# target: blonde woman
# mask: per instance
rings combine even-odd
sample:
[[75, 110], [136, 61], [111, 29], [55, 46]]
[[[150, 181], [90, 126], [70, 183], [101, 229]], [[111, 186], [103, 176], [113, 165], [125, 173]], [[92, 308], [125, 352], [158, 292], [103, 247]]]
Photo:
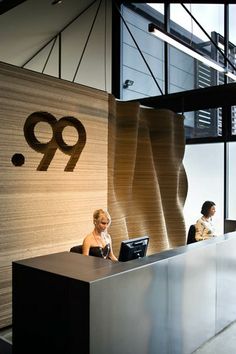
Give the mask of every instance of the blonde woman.
[[93, 218], [94, 228], [92, 232], [87, 235], [84, 239], [83, 243], [82, 250], [83, 255], [89, 255], [99, 257], [106, 259], [109, 259], [113, 261], [118, 261], [112, 250], [112, 241], [110, 236], [108, 233], [108, 228], [111, 223], [111, 218], [108, 212], [101, 209], [97, 209], [93, 214]]

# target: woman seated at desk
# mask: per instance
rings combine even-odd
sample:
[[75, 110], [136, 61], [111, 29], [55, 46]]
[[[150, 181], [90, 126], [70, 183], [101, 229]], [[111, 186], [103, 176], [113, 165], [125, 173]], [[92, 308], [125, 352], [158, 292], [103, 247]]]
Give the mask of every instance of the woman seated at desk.
[[94, 212], [93, 217], [94, 228], [92, 232], [85, 237], [83, 242], [82, 251], [83, 255], [89, 255], [99, 257], [106, 259], [109, 259], [113, 261], [118, 261], [112, 250], [112, 243], [111, 238], [107, 231], [107, 230], [111, 223], [111, 218], [108, 212], [107, 212], [102, 209], [99, 209]]
[[212, 218], [216, 211], [215, 204], [214, 202], [210, 201], [205, 201], [202, 206], [201, 212], [202, 216], [200, 219], [198, 219], [195, 225], [196, 232], [195, 235], [195, 239], [198, 241], [208, 239], [213, 237], [216, 236], [215, 232], [215, 228], [212, 221]]

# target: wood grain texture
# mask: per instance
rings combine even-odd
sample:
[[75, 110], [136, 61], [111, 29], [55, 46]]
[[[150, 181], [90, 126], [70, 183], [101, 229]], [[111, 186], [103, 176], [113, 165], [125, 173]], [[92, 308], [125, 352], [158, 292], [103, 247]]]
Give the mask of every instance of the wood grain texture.
[[[108, 208], [112, 218], [111, 232], [114, 251], [117, 256], [121, 240], [149, 234], [150, 240], [149, 254], [184, 244], [185, 240], [185, 226], [182, 212], [187, 190], [187, 181], [182, 162], [184, 151], [184, 134], [183, 117], [166, 110], [154, 110], [141, 107], [138, 102], [128, 103], [116, 101], [113, 96], [101, 91], [0, 63], [0, 70], [0, 302], [0, 328], [11, 325], [11, 267], [12, 261], [68, 250], [73, 246], [81, 243], [84, 237], [93, 227], [92, 213], [97, 208]], [[49, 112], [58, 121], [63, 117], [72, 116], [81, 122], [85, 128], [87, 139], [83, 150], [73, 172], [65, 172], [64, 169], [70, 157], [58, 148], [46, 172], [37, 170], [43, 155], [28, 145], [24, 132], [24, 123], [33, 112]], [[46, 122], [39, 122], [34, 128], [34, 132], [40, 144], [47, 144], [54, 136], [54, 128]], [[70, 146], [75, 145], [80, 136], [73, 126], [67, 126], [63, 131], [63, 140]], [[26, 161], [20, 166], [16, 166], [11, 162], [16, 153], [22, 155]]]
[[[108, 95], [104, 92], [80, 85], [71, 83], [1, 63], [0, 68], [0, 328], [11, 324], [11, 261], [68, 250], [73, 246], [82, 242], [83, 237], [93, 228], [92, 214], [94, 210], [101, 207], [107, 209], [107, 191], [108, 179], [107, 175], [108, 123]], [[64, 169], [70, 157], [57, 149], [54, 158], [48, 167], [47, 171], [36, 171], [43, 155], [30, 147], [25, 138], [23, 129], [25, 121], [30, 114], [38, 111], [50, 112], [57, 120], [65, 116], [72, 116], [79, 120], [85, 127], [87, 138], [86, 144], [73, 172], [65, 172]], [[45, 122], [39, 122], [35, 128], [35, 134], [40, 142], [47, 143], [52, 138], [53, 132], [49, 124]], [[63, 131], [63, 137], [68, 145], [74, 145], [78, 139], [78, 134], [74, 127], [68, 126]], [[11, 160], [15, 153], [24, 155], [25, 163], [21, 166], [15, 167]]]
[[109, 210], [112, 216], [112, 223], [110, 231], [114, 241], [114, 250], [118, 253], [120, 242], [124, 239], [148, 235], [150, 239], [149, 254], [185, 244], [185, 226], [183, 214], [183, 207], [187, 192], [187, 180], [182, 162], [185, 146], [183, 117], [168, 110], [158, 110], [141, 107], [138, 102], [124, 102], [116, 101], [111, 95], [110, 99], [109, 136], [109, 183], [108, 202]]

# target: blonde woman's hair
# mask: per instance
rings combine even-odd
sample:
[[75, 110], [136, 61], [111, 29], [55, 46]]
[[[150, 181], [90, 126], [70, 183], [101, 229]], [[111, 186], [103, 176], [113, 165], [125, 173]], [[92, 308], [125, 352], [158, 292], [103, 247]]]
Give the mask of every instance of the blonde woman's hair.
[[104, 215], [108, 220], [108, 226], [110, 226], [111, 222], [111, 218], [110, 214], [106, 211], [102, 209], [98, 209], [94, 211], [93, 216], [93, 221], [95, 225]]

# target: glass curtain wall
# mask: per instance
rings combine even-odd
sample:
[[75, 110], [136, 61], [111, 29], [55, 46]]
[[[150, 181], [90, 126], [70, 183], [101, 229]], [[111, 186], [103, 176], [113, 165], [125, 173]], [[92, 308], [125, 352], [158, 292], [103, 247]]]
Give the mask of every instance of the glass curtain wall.
[[[168, 45], [168, 58], [164, 51], [164, 41], [159, 37], [149, 32], [148, 26], [151, 22], [159, 29], [165, 29], [164, 16], [164, 4], [140, 3], [133, 2], [122, 6], [121, 9], [123, 18], [121, 22], [121, 79], [120, 98], [124, 99], [141, 98], [147, 96], [154, 96], [162, 95], [164, 91], [170, 93], [178, 92], [210, 86], [220, 85], [225, 82], [225, 75], [222, 71], [224, 64], [224, 4], [170, 4], [169, 23], [169, 32], [172, 38], [175, 38], [212, 61], [218, 65], [218, 69], [213, 68], [185, 53], [174, 45]], [[164, 67], [168, 60], [168, 82], [165, 82]], [[215, 120], [218, 113], [212, 111], [205, 113], [208, 120], [210, 114]], [[188, 114], [193, 119], [192, 124], [194, 124], [194, 114]], [[155, 79], [160, 86], [159, 90], [156, 84]], [[214, 131], [214, 136], [217, 136], [218, 132]], [[126, 78], [132, 76], [133, 79]], [[142, 52], [143, 56], [139, 54]]]
[[[224, 6], [215, 4], [170, 4], [170, 32], [177, 37], [184, 39], [184, 42], [194, 48], [204, 56], [214, 60], [218, 63], [224, 65], [223, 57], [217, 49], [219, 45], [219, 38], [224, 35]], [[169, 72], [170, 78], [169, 93], [178, 92], [181, 88], [191, 89], [195, 89], [219, 85], [224, 83], [224, 74], [189, 56], [177, 52], [171, 46], [169, 49]], [[215, 108], [185, 113], [186, 118], [185, 122], [187, 138], [206, 137], [217, 137], [222, 135], [222, 123], [221, 110]], [[182, 70], [181, 81], [179, 80], [180, 75], [179, 70]], [[216, 46], [210, 41], [213, 40]]]
[[185, 221], [187, 230], [191, 224], [194, 224], [201, 215], [200, 213], [203, 202], [207, 200], [213, 201], [216, 205], [216, 213], [214, 217], [214, 224], [216, 228], [216, 233], [219, 235], [223, 233], [224, 229], [224, 149], [224, 143], [214, 143], [212, 144], [201, 144], [187, 145], [185, 151], [184, 161], [183, 161], [188, 178], [188, 193], [184, 208]]
[[234, 220], [236, 220], [236, 205], [235, 201], [236, 195], [236, 182], [235, 184], [236, 178], [236, 142], [229, 142], [228, 145], [228, 193], [227, 214], [227, 219]]
[[[236, 189], [236, 142], [228, 142], [228, 150], [227, 148], [228, 154], [228, 167], [227, 182], [228, 180], [227, 189], [227, 219], [236, 220], [236, 205], [235, 201]], [[236, 54], [235, 46], [236, 42], [236, 26], [235, 22], [236, 10], [236, 5], [232, 4], [229, 7], [229, 40], [233, 49], [230, 53], [233, 61], [235, 62]], [[233, 106], [231, 110], [231, 129], [232, 139], [236, 139], [236, 106]], [[234, 75], [236, 72], [234, 69]]]
[[[135, 99], [150, 96], [156, 96], [164, 94], [164, 88], [168, 88], [168, 93], [172, 93], [218, 85], [233, 82], [234, 79], [226, 77], [225, 73], [220, 72], [184, 53], [172, 45], [168, 45], [167, 57], [163, 40], [154, 36], [148, 30], [149, 23], [153, 23], [164, 30], [164, 4], [144, 3], [140, 4], [135, 2], [122, 7], [123, 16], [139, 47], [136, 46], [125, 24], [121, 21], [121, 82], [120, 95], [123, 100]], [[236, 191], [236, 105], [231, 108], [231, 117], [230, 132], [224, 129], [224, 116], [222, 119], [222, 107], [190, 112], [185, 112], [185, 121], [186, 137], [190, 145], [186, 145], [184, 164], [188, 177], [188, 194], [184, 210], [187, 230], [190, 224], [195, 222], [199, 216], [202, 203], [206, 200], [213, 200], [217, 206], [217, 211], [215, 218], [218, 234], [224, 233], [224, 218], [236, 219], [236, 214], [234, 198]], [[236, 61], [236, 24], [235, 20], [236, 10], [236, 5], [229, 4], [229, 38], [228, 53], [224, 52], [225, 44], [224, 32], [225, 4], [170, 4], [169, 13], [169, 29], [171, 36], [179, 39], [194, 48], [223, 66], [226, 54], [234, 66]], [[149, 65], [149, 69], [140, 54], [140, 49]], [[161, 89], [159, 90], [153, 79], [153, 74]], [[229, 71], [236, 74], [232, 65]], [[169, 74], [165, 76], [165, 65]], [[167, 76], [168, 82], [164, 82]]]
[[[235, 51], [236, 45], [236, 24], [235, 20], [236, 12], [236, 6], [235, 4], [231, 4], [230, 6], [229, 4], [229, 33], [230, 51], [231, 58], [234, 63], [235, 63], [236, 53], [236, 49]], [[233, 73], [234, 72], [236, 74], [234, 69]]]
[[[231, 60], [235, 65], [236, 61], [236, 24], [235, 20], [236, 12], [236, 5], [232, 4], [230, 5], [229, 6], [229, 55]], [[233, 106], [231, 112], [232, 112], [231, 121], [231, 134], [236, 137], [236, 106]], [[236, 77], [236, 71], [231, 68], [233, 73]]]
[[[154, 96], [160, 95], [163, 90], [164, 80], [164, 57], [163, 42], [153, 37], [148, 31], [148, 24], [151, 22], [141, 14], [144, 7], [140, 3], [139, 8], [140, 12], [137, 12], [132, 9], [125, 6], [122, 7], [121, 32], [121, 69], [120, 80], [121, 84], [120, 91], [120, 98], [124, 100], [136, 99], [141, 97]], [[156, 16], [156, 21], [163, 24], [163, 15], [159, 12]], [[151, 16], [147, 12], [146, 16]]]

